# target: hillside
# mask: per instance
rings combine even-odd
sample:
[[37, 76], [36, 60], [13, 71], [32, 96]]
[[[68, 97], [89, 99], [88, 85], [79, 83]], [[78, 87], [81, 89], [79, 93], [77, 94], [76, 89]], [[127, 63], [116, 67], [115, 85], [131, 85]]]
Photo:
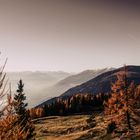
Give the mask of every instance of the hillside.
[[[117, 75], [117, 74], [123, 70], [123, 67], [117, 69], [116, 70], [112, 70], [104, 73], [78, 86], [72, 88], [67, 91], [60, 96], [62, 97], [67, 96], [71, 96], [77, 93], [90, 93], [94, 94], [103, 93], [109, 93], [111, 89], [111, 83], [114, 83], [116, 81]], [[137, 84], [140, 84], [140, 66], [127, 66], [127, 78], [128, 82], [134, 81], [136, 85]]]
[[81, 140], [121, 140], [119, 139], [126, 140], [139, 140], [140, 138], [139, 125], [135, 126], [133, 132], [132, 130], [128, 132], [125, 130], [127, 130], [125, 125], [123, 125], [119, 126], [119, 129], [115, 130], [115, 132], [111, 134], [108, 134], [107, 132], [108, 124], [110, 121], [114, 116], [103, 116], [102, 114], [96, 115], [98, 114], [94, 114], [95, 118], [94, 116], [91, 121], [89, 121], [91, 117], [90, 115], [83, 115], [65, 116], [61, 117], [57, 116], [53, 116], [44, 118], [42, 118], [35, 120], [34, 121], [36, 128], [36, 140]]
[[[38, 103], [40, 105], [47, 101], [49, 103], [50, 103], [56, 100], [57, 98], [57, 96], [59, 96], [66, 91], [71, 88], [81, 84], [89, 80], [94, 78], [99, 75], [103, 73], [113, 69], [114, 68], [103, 68], [105, 69], [91, 70], [86, 70], [80, 73], [72, 75], [69, 76], [64, 79], [61, 80], [52, 86], [48, 88], [42, 89], [44, 90], [40, 92], [44, 94], [42, 94], [42, 97], [44, 97], [42, 101]], [[48, 96], [50, 97], [48, 100]]]
[[49, 93], [50, 97], [60, 96], [58, 95], [60, 95], [69, 89], [73, 87], [81, 84], [93, 78], [94, 78], [99, 75], [111, 69], [104, 68], [106, 69], [92, 70], [86, 70], [80, 73], [73, 75], [71, 75], [62, 80], [61, 80], [52, 86], [43, 90], [45, 94], [47, 92], [48, 95]]
[[[47, 100], [37, 106], [42, 106], [44, 104], [49, 104], [55, 101], [59, 98], [68, 98], [68, 97], [76, 94], [79, 93], [81, 94], [90, 93], [95, 95], [99, 93], [109, 93], [111, 90], [111, 83], [114, 83], [116, 81], [117, 75], [117, 74], [123, 70], [123, 67], [113, 70], [111, 70], [101, 74], [94, 78], [82, 84], [69, 89], [61, 95], [57, 97], [53, 97], [52, 99]], [[140, 84], [140, 66], [127, 66], [127, 74], [128, 82], [133, 81], [136, 83], [134, 84]]]

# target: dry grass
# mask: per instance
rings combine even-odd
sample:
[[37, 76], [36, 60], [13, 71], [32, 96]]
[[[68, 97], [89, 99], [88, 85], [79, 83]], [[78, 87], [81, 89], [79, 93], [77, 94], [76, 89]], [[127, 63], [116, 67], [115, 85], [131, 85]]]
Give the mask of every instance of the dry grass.
[[100, 126], [96, 126], [96, 130], [93, 129], [95, 128], [89, 128], [88, 129], [86, 120], [90, 117], [87, 115], [78, 115], [74, 116], [58, 117], [47, 117], [47, 118], [42, 120], [38, 120], [38, 122], [36, 122], [36, 129], [37, 134], [36, 139], [39, 140], [46, 140], [47, 137], [47, 140], [72, 140], [87, 139], [91, 139], [89, 138], [93, 137], [94, 132], [96, 132], [95, 137], [100, 134], [101, 136], [102, 131], [98, 131], [98, 129], [101, 130]]
[[111, 134], [107, 134], [107, 128], [106, 130], [109, 121], [114, 117], [112, 116], [105, 117], [103, 116], [96, 116], [94, 120], [96, 120], [96, 126], [94, 127], [89, 127], [89, 125], [87, 123], [87, 119], [89, 119], [89, 115], [77, 115], [73, 116], [69, 116], [63, 117], [55, 116], [38, 119], [34, 121], [36, 127], [36, 131], [37, 135], [36, 136], [36, 140], [79, 140], [120, 140], [118, 139], [122, 138], [122, 140], [131, 140], [131, 138], [134, 138], [134, 140], [138, 140], [140, 139], [139, 132], [140, 127], [139, 125], [134, 128], [136, 128], [132, 133], [131, 131], [124, 134], [120, 131], [121, 132]]

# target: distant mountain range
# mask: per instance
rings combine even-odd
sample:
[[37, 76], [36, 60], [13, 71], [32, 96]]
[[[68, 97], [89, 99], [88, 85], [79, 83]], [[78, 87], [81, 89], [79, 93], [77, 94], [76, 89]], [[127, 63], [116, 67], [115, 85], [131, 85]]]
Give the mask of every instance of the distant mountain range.
[[55, 84], [59, 81], [73, 74], [69, 73], [63, 72], [62, 71], [50, 72], [39, 72], [41, 71], [33, 72], [28, 71], [26, 72], [9, 72], [7, 73], [7, 77], [12, 85], [12, 93], [14, 94], [17, 88], [17, 84], [20, 79], [22, 79], [24, 84], [25, 84], [24, 89], [24, 91], [27, 97], [27, 101], [29, 104], [29, 106], [32, 106], [36, 104], [43, 99], [42, 94], [42, 89], [47, 88]]
[[113, 69], [111, 68], [109, 69], [107, 68], [103, 69], [93, 70], [86, 70], [82, 72], [77, 74], [71, 75], [62, 80], [61, 80], [52, 86], [43, 90], [44, 96], [47, 92], [47, 95], [50, 95], [50, 97], [53, 97], [61, 95], [63, 93], [69, 89], [73, 87], [81, 84], [93, 78], [94, 78], [102, 73], [106, 72], [107, 71]]
[[90, 70], [86, 70], [77, 74], [62, 72], [63, 71], [57, 72], [39, 72], [41, 71], [33, 72], [28, 71], [26, 72], [13, 72], [7, 73], [7, 77], [9, 78], [9, 83], [10, 81], [12, 85], [12, 89], [13, 93], [15, 93], [19, 79], [22, 79], [25, 85], [24, 88], [25, 93], [27, 97], [27, 102], [29, 103], [29, 107], [35, 106], [35, 105], [45, 101], [49, 99], [54, 97], [59, 96], [66, 91], [71, 88], [78, 85], [82, 84], [82, 83], [87, 81], [111, 69], [104, 68], [106, 69]]
[[[71, 88], [59, 96], [46, 101], [39, 105], [39, 106], [43, 106], [41, 105], [48, 103], [46, 104], [54, 102], [57, 98], [68, 98], [68, 97], [78, 93], [82, 94], [89, 93], [94, 94], [103, 93], [107, 93], [111, 91], [111, 83], [113, 83], [115, 82], [117, 78], [117, 74], [123, 70], [124, 68], [122, 67], [114, 70], [110, 70], [99, 75], [86, 82], [85, 82], [80, 85], [76, 86], [72, 88]], [[127, 76], [128, 82], [134, 81], [136, 85], [137, 84], [140, 84], [140, 66], [127, 66]]]
[[[45, 85], [47, 87], [49, 87], [61, 80], [73, 74], [70, 73], [62, 72], [63, 71], [57, 72], [58, 71], [54, 72], [39, 72], [41, 71], [33, 72], [28, 71], [26, 72], [9, 72], [8, 71], [7, 76], [10, 82], [15, 83], [15, 82], [17, 83], [19, 79], [22, 79], [24, 81], [25, 85], [29, 83], [31, 84], [29, 85], [35, 86], [34, 85], [38, 85], [40, 88], [40, 86], [44, 86]], [[36, 86], [34, 87], [38, 87]]]

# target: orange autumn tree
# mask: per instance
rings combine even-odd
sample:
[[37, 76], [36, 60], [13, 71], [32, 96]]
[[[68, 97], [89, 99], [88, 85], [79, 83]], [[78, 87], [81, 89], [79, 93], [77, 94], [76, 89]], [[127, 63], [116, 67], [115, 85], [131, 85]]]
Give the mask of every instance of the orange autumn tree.
[[[34, 126], [32, 121], [31, 120], [30, 116], [28, 116], [28, 118], [19, 119], [22, 118], [18, 115], [20, 114], [15, 114], [15, 108], [14, 110], [15, 103], [14, 105], [13, 99], [10, 93], [9, 95], [8, 93], [7, 98], [7, 104], [4, 108], [2, 112], [3, 116], [0, 119], [0, 140], [30, 140], [28, 139], [33, 140], [35, 139], [33, 131], [34, 131]], [[23, 127], [23, 123], [25, 124]], [[23, 115], [26, 115], [26, 111], [25, 114]], [[28, 115], [28, 110], [27, 113]]]
[[[22, 120], [19, 122], [19, 115], [15, 114], [14, 105], [12, 96], [11, 91], [11, 85], [8, 89], [7, 85], [8, 81], [6, 75], [6, 73], [4, 73], [4, 70], [7, 60], [6, 58], [5, 64], [1, 67], [0, 68], [0, 140], [29, 140], [29, 136], [31, 131], [28, 130], [35, 126], [33, 126], [33, 122], [29, 120], [25, 127], [22, 127], [21, 124], [24, 120]], [[35, 139], [34, 137], [30, 138], [30, 139], [34, 140]], [[5, 97], [7, 94], [7, 98]], [[15, 123], [18, 121], [19, 123]]]
[[32, 108], [28, 110], [29, 113], [31, 118], [34, 119], [44, 117], [44, 109], [40, 107], [41, 108]]
[[132, 129], [131, 122], [130, 120], [139, 121], [139, 116], [137, 112], [137, 110], [139, 107], [140, 100], [137, 99], [140, 99], [140, 91], [138, 87], [137, 88], [133, 81], [129, 84], [128, 85], [127, 74], [127, 70], [125, 65], [123, 72], [122, 70], [120, 73], [118, 73], [116, 82], [113, 84], [112, 85], [111, 89], [112, 91], [111, 98], [108, 100], [109, 101], [104, 103], [105, 107], [105, 114], [111, 115], [113, 114], [117, 114], [123, 121], [124, 119], [127, 124], [129, 129]]

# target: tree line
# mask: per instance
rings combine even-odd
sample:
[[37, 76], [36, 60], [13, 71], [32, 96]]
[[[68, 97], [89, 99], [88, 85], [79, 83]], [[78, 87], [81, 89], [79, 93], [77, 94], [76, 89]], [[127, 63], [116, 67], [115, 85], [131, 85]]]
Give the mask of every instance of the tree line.
[[104, 101], [107, 101], [110, 96], [110, 94], [104, 94], [102, 93], [95, 95], [89, 93], [79, 94], [81, 93], [74, 95], [70, 97], [65, 98], [61, 98], [55, 99], [57, 100], [50, 104], [45, 104], [41, 107], [32, 109], [30, 110], [30, 114], [32, 117], [33, 118], [42, 117], [46, 116], [59, 115], [59, 116], [63, 115], [80, 114], [87, 114], [91, 113], [95, 111], [103, 111], [103, 105]]

